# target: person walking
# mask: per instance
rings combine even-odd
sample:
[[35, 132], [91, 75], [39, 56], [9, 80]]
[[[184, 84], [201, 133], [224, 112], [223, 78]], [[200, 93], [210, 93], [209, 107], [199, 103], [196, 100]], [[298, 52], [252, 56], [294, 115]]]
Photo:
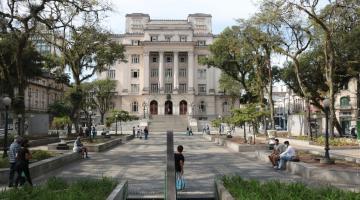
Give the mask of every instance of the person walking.
[[134, 126], [132, 129], [133, 136], [135, 139], [135, 133], [136, 131]]
[[22, 139], [21, 147], [17, 153], [16, 169], [17, 173], [17, 177], [15, 181], [15, 187], [17, 187], [18, 186], [20, 181], [21, 181], [20, 185], [24, 184], [21, 182], [22, 176], [24, 173], [26, 180], [31, 186], [33, 185], [32, 182], [29, 169], [29, 162], [32, 157], [31, 153], [28, 148], [29, 147], [28, 140], [29, 139], [24, 139], [23, 141]]
[[189, 132], [189, 136], [192, 135], [193, 135], [192, 128], [190, 126]]
[[141, 133], [141, 130], [138, 124], [137, 129], [137, 138], [139, 138]]
[[97, 134], [95, 126], [93, 126], [92, 129], [92, 136], [94, 140]]
[[14, 181], [14, 177], [16, 170], [16, 157], [17, 153], [21, 148], [21, 137], [19, 136], [15, 136], [13, 143], [10, 145], [9, 154], [9, 162], [10, 166], [9, 175], [9, 182], [8, 187], [13, 187]]
[[176, 188], [177, 190], [181, 190], [185, 189], [185, 183], [183, 175], [184, 175], [184, 165], [185, 159], [182, 153], [183, 151], [183, 147], [184, 146], [181, 145], [177, 146], [177, 153], [175, 153], [174, 157], [175, 163], [176, 181]]
[[148, 128], [146, 125], [144, 129], [144, 136], [146, 141], [148, 138], [149, 130], [148, 132]]

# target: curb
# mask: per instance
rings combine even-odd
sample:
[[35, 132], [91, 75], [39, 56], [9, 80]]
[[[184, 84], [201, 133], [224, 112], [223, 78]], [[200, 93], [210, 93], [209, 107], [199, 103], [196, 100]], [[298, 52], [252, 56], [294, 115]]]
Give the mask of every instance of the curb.
[[128, 196], [128, 182], [126, 179], [125, 181], [121, 181], [111, 193], [107, 198], [106, 200], [126, 200]]
[[225, 187], [223, 184], [224, 183], [220, 180], [215, 180], [215, 199], [218, 200], [235, 200], [229, 192]]

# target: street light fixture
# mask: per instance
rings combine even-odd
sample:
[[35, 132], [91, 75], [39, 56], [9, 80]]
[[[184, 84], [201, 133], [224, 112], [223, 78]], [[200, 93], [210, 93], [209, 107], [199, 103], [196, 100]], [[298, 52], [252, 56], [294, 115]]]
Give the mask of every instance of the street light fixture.
[[329, 150], [329, 141], [328, 124], [329, 118], [330, 104], [330, 100], [327, 98], [326, 97], [323, 101], [323, 105], [325, 113], [325, 154], [324, 159], [320, 160], [321, 163], [327, 164], [331, 164], [334, 162], [330, 159]]
[[7, 141], [8, 137], [7, 139], [8, 133], [8, 111], [10, 104], [11, 106], [11, 101], [12, 101], [10, 97], [4, 97], [3, 100], [3, 102], [5, 106], [5, 124], [4, 137], [3, 158], [7, 157]]

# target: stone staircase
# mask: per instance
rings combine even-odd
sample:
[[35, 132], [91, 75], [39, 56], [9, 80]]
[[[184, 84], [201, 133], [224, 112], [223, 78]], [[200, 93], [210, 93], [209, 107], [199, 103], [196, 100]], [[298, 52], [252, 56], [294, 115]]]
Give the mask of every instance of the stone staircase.
[[151, 117], [153, 118], [149, 120], [149, 128], [151, 132], [165, 132], [168, 130], [172, 130], [175, 132], [186, 132], [186, 128], [188, 125], [188, 121], [187, 116], [166, 115], [163, 116], [156, 115]]

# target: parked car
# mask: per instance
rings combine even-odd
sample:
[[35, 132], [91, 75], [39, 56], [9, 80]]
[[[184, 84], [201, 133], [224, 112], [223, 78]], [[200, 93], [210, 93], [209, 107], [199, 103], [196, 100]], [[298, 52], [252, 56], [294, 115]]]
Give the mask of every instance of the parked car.
[[275, 125], [275, 129], [278, 130], [282, 130], [282, 127], [278, 125]]

